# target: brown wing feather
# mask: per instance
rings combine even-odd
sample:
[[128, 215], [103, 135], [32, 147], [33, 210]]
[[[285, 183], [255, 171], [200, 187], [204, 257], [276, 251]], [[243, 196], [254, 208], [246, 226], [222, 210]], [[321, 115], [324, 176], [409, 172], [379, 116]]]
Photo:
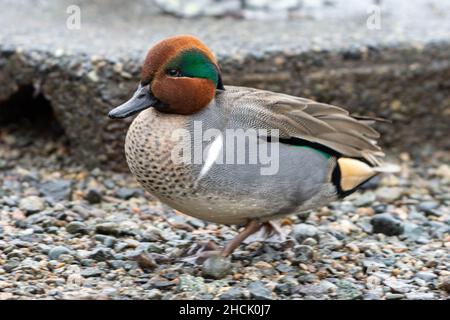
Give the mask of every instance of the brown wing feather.
[[376, 130], [369, 126], [369, 118], [365, 117], [357, 118], [350, 115], [346, 110], [336, 106], [317, 102], [307, 99], [273, 92], [241, 87], [227, 87], [226, 93], [229, 107], [231, 107], [230, 118], [234, 126], [239, 126], [243, 128], [254, 128], [279, 129], [281, 138], [298, 138], [321, 144], [348, 157], [363, 158], [373, 165], [378, 165], [380, 162], [379, 157], [385, 156], [376, 142], [380, 135]]

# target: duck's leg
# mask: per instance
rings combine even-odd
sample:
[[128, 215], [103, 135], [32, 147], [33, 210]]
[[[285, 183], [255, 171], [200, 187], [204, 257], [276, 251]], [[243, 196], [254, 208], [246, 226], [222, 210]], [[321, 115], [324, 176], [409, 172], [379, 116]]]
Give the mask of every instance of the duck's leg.
[[233, 253], [236, 248], [237, 248], [247, 239], [249, 240], [254, 237], [250, 242], [257, 241], [265, 241], [270, 238], [273, 243], [273, 237], [279, 237], [274, 241], [278, 242], [282, 242], [286, 240], [286, 233], [282, 230], [278, 224], [272, 221], [265, 222], [263, 223], [257, 220], [250, 220], [242, 231], [224, 247], [224, 249], [220, 251], [218, 246], [214, 242], [210, 241], [199, 243], [188, 251], [189, 256], [182, 259], [182, 261], [194, 264], [199, 264], [211, 256], [221, 255], [223, 257], [227, 257]]
[[196, 265], [196, 264], [200, 264], [210, 256], [219, 255], [221, 251], [220, 250], [219, 246], [210, 240], [208, 241], [198, 242], [187, 251], [188, 256], [181, 259], [181, 261]]
[[225, 257], [229, 256], [245, 239], [251, 235], [256, 232], [261, 228], [263, 224], [260, 222], [256, 220], [251, 220], [245, 227], [243, 231], [242, 231], [232, 240], [227, 244], [223, 250], [222, 249], [221, 255]]
[[261, 242], [281, 243], [286, 241], [288, 237], [289, 231], [284, 230], [278, 222], [274, 221], [267, 221], [261, 225], [261, 228], [251, 235], [246, 239], [245, 239], [244, 243]]

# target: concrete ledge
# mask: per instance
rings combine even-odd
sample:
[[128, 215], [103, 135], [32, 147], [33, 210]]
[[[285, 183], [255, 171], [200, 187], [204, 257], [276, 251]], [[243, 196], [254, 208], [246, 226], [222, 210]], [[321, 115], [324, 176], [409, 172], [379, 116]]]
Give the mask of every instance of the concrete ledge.
[[381, 30], [369, 30], [366, 26], [367, 13], [363, 12], [330, 16], [325, 19], [301, 19], [290, 21], [253, 21], [204, 18], [192, 20], [179, 20], [173, 17], [160, 15], [145, 1], [125, 5], [115, 1], [104, 4], [79, 1], [82, 12], [82, 29], [68, 30], [65, 23], [67, 17], [66, 10], [69, 1], [50, 4], [44, 1], [30, 6], [30, 1], [5, 1], [9, 11], [0, 22], [0, 100], [6, 100], [22, 86], [32, 85], [50, 101], [56, 116], [71, 141], [75, 155], [87, 165], [96, 166], [122, 167], [124, 163], [122, 146], [128, 121], [110, 121], [106, 115], [110, 108], [126, 99], [137, 85], [141, 61], [147, 49], [155, 42], [171, 34], [190, 33], [199, 36], [217, 53], [223, 72], [225, 84], [244, 85], [309, 97], [320, 101], [344, 106], [354, 113], [384, 117], [394, 120], [394, 125], [382, 125], [378, 127], [383, 133], [383, 144], [405, 148], [426, 142], [449, 148], [450, 98], [450, 15], [438, 1], [418, 1], [411, 4], [406, 12], [391, 8], [383, 17]]

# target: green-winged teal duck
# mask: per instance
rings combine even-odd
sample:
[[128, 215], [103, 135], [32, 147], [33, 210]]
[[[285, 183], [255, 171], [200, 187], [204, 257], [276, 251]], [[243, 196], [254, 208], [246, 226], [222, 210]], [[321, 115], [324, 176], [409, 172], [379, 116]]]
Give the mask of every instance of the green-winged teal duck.
[[[365, 182], [384, 170], [380, 158], [384, 155], [376, 142], [380, 135], [370, 125], [370, 119], [351, 116], [346, 110], [335, 106], [289, 95], [244, 87], [223, 85], [219, 66], [212, 52], [197, 38], [185, 35], [165, 39], [150, 49], [144, 61], [139, 88], [130, 100], [110, 111], [110, 118], [124, 118], [140, 112], [131, 124], [126, 137], [125, 149], [127, 162], [131, 171], [144, 188], [162, 202], [188, 215], [216, 223], [246, 225], [243, 231], [225, 247], [222, 253], [226, 257], [247, 237], [271, 220], [319, 207], [350, 194]], [[262, 174], [263, 167], [267, 167], [267, 163], [239, 163], [231, 161], [216, 161], [228, 145], [226, 141], [227, 131], [245, 133], [250, 129], [266, 129], [256, 131], [257, 147], [278, 145], [272, 155], [277, 163], [275, 173]], [[174, 138], [174, 133], [178, 131], [194, 134], [200, 126], [203, 133], [211, 128], [220, 133], [210, 140], [193, 139], [185, 150], [194, 150], [196, 146], [204, 147], [204, 157], [199, 161], [178, 161], [173, 150], [180, 148], [180, 139]], [[255, 152], [247, 142], [244, 149], [233, 151], [237, 153]]]

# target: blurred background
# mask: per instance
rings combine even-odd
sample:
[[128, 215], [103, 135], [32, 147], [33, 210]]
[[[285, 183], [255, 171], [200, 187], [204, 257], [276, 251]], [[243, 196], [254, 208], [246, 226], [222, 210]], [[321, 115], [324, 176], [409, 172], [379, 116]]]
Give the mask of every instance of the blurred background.
[[[450, 187], [450, 1], [426, 0], [186, 0], [138, 0], [134, 1], [104, 0], [0, 0], [0, 299], [36, 298], [153, 299], [193, 298], [242, 298], [297, 299], [303, 298], [340, 299], [444, 299], [450, 291], [449, 264]], [[125, 164], [123, 147], [126, 130], [131, 120], [113, 121], [107, 117], [108, 111], [128, 98], [137, 87], [141, 64], [148, 49], [158, 41], [168, 36], [185, 33], [197, 36], [214, 51], [221, 67], [225, 84], [248, 86], [301, 96], [344, 107], [354, 114], [382, 117], [393, 122], [376, 124], [389, 160], [401, 164], [401, 173], [374, 180], [361, 192], [344, 201], [286, 222], [284, 227], [291, 228], [294, 242], [281, 248], [259, 243], [240, 248], [225, 275], [212, 268], [190, 267], [172, 261], [194, 242], [207, 239], [222, 244], [236, 234], [237, 228], [214, 225], [176, 214], [143, 191], [129, 174]], [[144, 253], [144, 260], [134, 258]]]

